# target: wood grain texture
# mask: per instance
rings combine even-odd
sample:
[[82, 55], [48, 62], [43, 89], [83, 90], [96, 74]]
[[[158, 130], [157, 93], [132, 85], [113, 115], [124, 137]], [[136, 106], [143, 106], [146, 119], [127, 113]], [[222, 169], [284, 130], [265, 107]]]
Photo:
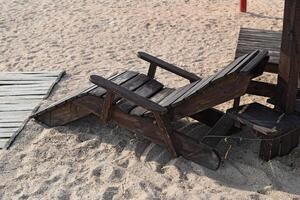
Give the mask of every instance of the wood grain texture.
[[23, 128], [29, 119], [29, 117], [40, 105], [41, 100], [48, 97], [48, 96], [57, 82], [60, 80], [65, 73], [63, 70], [58, 72], [4, 72], [0, 73], [0, 141], [0, 148], [8, 148], [12, 143], [19, 133]]

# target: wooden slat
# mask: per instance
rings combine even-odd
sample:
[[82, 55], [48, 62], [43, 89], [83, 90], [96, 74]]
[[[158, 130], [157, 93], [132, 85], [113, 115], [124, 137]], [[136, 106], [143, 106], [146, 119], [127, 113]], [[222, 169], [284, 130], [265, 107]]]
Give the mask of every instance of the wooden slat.
[[52, 77], [48, 77], [32, 76], [15, 75], [10, 75], [6, 74], [2, 75], [0, 73], [0, 80], [3, 81], [51, 81], [51, 82], [56, 80], [57, 78], [56, 76]]
[[[116, 84], [120, 85], [130, 80], [138, 75], [138, 73], [136, 72], [130, 71], [126, 71], [116, 76], [111, 79], [107, 79], [112, 81]], [[105, 89], [100, 87], [97, 87], [92, 90], [88, 92], [90, 94], [95, 96], [99, 96], [100, 97], [106, 93], [106, 91]]]
[[9, 140], [10, 139], [5, 138], [1, 139], [0, 137], [0, 147], [1, 149], [5, 148], [5, 146]]
[[[37, 115], [40, 115], [52, 109], [54, 109], [58, 106], [64, 104], [65, 104], [75, 99], [85, 95], [92, 91], [96, 92], [95, 89], [98, 88], [96, 85], [91, 85], [81, 90], [80, 91], [65, 97], [61, 99], [60, 100], [53, 103], [48, 106], [47, 107], [40, 110], [31, 117], [33, 117]], [[123, 75], [128, 72], [121, 72], [123, 73], [115, 74], [113, 75], [108, 78], [110, 80], [119, 77], [117, 80], [121, 78], [119, 76]]]
[[182, 87], [177, 89], [173, 92], [160, 102], [158, 103], [162, 106], [168, 106], [174, 102], [183, 95], [194, 86], [199, 82], [200, 82], [202, 81], [197, 81], [192, 83], [191, 83]]
[[213, 76], [210, 76], [201, 80], [202, 81], [197, 82], [193, 87], [189, 88], [189, 90], [185, 91], [186, 92], [174, 101], [171, 103], [174, 105], [183, 100], [184, 99], [185, 99], [192, 95], [198, 91], [202, 89], [209, 84], [211, 80], [216, 76], [212, 75]]
[[10, 91], [2, 91], [0, 92], [0, 96], [20, 96], [35, 95], [46, 95], [48, 91], [46, 90], [33, 90], [29, 91], [31, 90], [24, 91], [12, 90]]
[[247, 62], [247, 57], [248, 59], [250, 55], [249, 54], [245, 54], [247, 55], [244, 55], [236, 59], [226, 67], [217, 73], [213, 79], [210, 81], [214, 81], [223, 77], [233, 69], [240, 64], [243, 64], [246, 60]]
[[[223, 115], [212, 128], [207, 134], [201, 141], [202, 143], [206, 144], [211, 147], [215, 148], [220, 141], [225, 138], [219, 137], [220, 136], [230, 135], [230, 134], [229, 130], [233, 127], [234, 121], [226, 115]], [[217, 137], [214, 137], [215, 136]]]
[[[155, 94], [154, 96], [149, 99], [152, 101], [158, 103], [164, 99], [166, 97], [171, 94], [174, 90], [175, 89], [165, 88], [164, 89]], [[147, 110], [139, 106], [139, 107], [134, 108], [130, 113], [132, 115], [141, 116], [147, 112]]]
[[269, 63], [273, 64], [271, 69], [271, 66], [265, 69], [267, 71], [273, 73], [277, 73], [278, 71], [279, 58], [280, 54], [281, 41], [282, 33], [279, 31], [272, 31], [259, 29], [255, 29], [241, 28], [239, 36], [238, 43], [236, 51], [236, 57], [238, 57], [247, 53], [249, 53], [257, 49], [263, 49], [268, 50], [270, 58]]
[[49, 76], [59, 76], [61, 73], [61, 71], [53, 71], [49, 72], [45, 71], [36, 71], [34, 72], [0, 72], [0, 74], [11, 74], [16, 75], [14, 74], [19, 75], [19, 74], [22, 75], [35, 75], [40, 76], [38, 75], [44, 76], [42, 75]]
[[[148, 98], [155, 94], [156, 93], [163, 88], [163, 85], [155, 80], [151, 79], [151, 80], [147, 82], [136, 90], [135, 93], [143, 97]], [[117, 104], [120, 109], [125, 112], [128, 113], [136, 106], [135, 104], [124, 99], [120, 101]]]
[[14, 81], [8, 80], [6, 81], [0, 80], [0, 85], [19, 85], [34, 84], [52, 84], [53, 81], [47, 80], [31, 81], [27, 80], [29, 81]]

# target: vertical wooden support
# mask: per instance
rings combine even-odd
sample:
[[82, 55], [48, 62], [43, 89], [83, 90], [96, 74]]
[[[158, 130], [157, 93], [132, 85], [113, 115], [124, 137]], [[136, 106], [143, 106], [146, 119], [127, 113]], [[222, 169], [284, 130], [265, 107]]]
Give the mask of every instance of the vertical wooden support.
[[287, 113], [292, 113], [295, 109], [298, 79], [300, 64], [300, 0], [285, 0], [284, 17], [283, 28], [283, 32], [280, 57], [279, 69], [278, 80], [278, 95], [276, 107], [281, 110]]
[[161, 116], [161, 114], [156, 112], [153, 112], [156, 122], [160, 130], [161, 135], [166, 146], [166, 147], [171, 154], [173, 158], [176, 158], [177, 156], [177, 154], [174, 146], [170, 136], [169, 134], [172, 134], [172, 128], [170, 127], [168, 119], [167, 120], [166, 116]]
[[272, 141], [272, 137], [264, 137], [261, 139], [269, 139], [267, 140], [262, 140], [260, 146], [260, 150], [259, 157], [264, 160], [267, 161], [268, 161], [277, 156], [278, 156], [280, 148], [280, 139], [273, 139]]
[[104, 99], [103, 105], [100, 118], [103, 123], [107, 123], [110, 119], [111, 113], [111, 109], [113, 101], [115, 95], [110, 91], [107, 91], [107, 93]]
[[152, 79], [156, 76], [155, 75], [157, 67], [155, 64], [151, 63], [149, 68], [147, 76]]
[[240, 104], [240, 101], [241, 97], [238, 97], [234, 99], [233, 108], [238, 108]]

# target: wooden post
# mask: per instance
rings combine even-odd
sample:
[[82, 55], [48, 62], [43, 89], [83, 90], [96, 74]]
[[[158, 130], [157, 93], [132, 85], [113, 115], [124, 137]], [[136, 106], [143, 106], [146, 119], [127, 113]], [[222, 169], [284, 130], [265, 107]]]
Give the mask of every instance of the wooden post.
[[285, 0], [285, 2], [283, 28], [282, 42], [281, 49], [279, 66], [278, 83], [278, 89], [277, 108], [287, 113], [292, 113], [295, 109], [297, 89], [298, 81], [298, 77], [300, 65], [300, 0]]
[[247, 0], [240, 0], [240, 11], [243, 12], [247, 12]]

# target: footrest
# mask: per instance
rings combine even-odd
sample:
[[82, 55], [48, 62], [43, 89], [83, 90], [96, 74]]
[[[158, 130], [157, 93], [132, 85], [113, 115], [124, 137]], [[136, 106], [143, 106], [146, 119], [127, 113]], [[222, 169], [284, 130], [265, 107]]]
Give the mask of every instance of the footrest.
[[268, 160], [278, 155], [285, 155], [289, 153], [293, 148], [297, 146], [299, 141], [300, 125], [300, 116], [294, 115], [286, 115], [285, 113], [281, 113], [263, 105], [256, 103], [251, 103], [253, 104], [244, 105], [237, 108], [229, 109], [227, 112], [228, 116], [236, 121], [253, 129], [257, 135], [263, 139], [261, 143], [260, 157], [264, 159], [264, 160]]

